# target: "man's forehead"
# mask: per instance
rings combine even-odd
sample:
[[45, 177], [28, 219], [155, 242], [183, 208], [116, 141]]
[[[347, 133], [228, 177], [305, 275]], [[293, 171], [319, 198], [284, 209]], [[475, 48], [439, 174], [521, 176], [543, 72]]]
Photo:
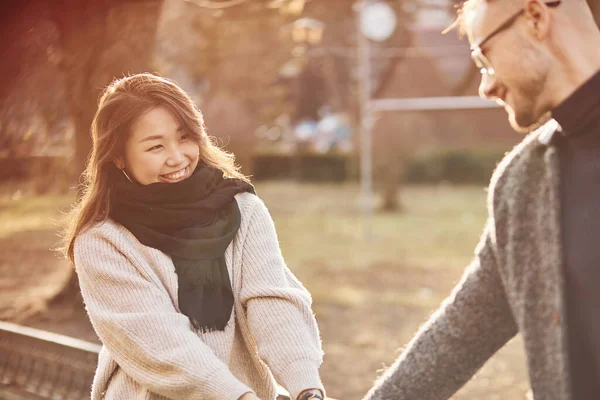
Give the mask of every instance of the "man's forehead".
[[479, 2], [468, 18], [467, 23], [467, 32], [469, 40], [471, 44], [479, 42], [497, 28], [505, 21], [517, 12], [523, 7], [524, 0], [484, 0]]

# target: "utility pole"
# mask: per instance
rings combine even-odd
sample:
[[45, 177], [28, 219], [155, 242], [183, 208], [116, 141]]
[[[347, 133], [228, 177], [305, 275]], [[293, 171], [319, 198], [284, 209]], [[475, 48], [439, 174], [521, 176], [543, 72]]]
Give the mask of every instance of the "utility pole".
[[373, 195], [373, 177], [372, 146], [372, 131], [373, 119], [370, 108], [371, 86], [371, 52], [369, 40], [364, 34], [361, 29], [361, 16], [370, 0], [359, 0], [355, 5], [358, 58], [359, 94], [360, 116], [360, 180], [362, 208], [364, 216], [364, 233], [366, 241], [372, 239]]

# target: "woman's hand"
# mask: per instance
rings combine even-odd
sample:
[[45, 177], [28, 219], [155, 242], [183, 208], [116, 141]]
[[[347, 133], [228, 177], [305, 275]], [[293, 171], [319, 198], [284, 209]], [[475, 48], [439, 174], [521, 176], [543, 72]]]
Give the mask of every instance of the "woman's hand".
[[248, 392], [241, 396], [238, 400], [260, 400], [254, 393], [250, 392]]

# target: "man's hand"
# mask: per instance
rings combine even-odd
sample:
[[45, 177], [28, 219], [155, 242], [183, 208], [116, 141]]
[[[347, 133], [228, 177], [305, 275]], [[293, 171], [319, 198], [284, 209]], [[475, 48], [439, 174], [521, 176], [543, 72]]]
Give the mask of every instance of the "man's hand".
[[308, 392], [314, 392], [318, 393], [322, 396], [323, 396], [323, 392], [319, 389], [308, 389], [303, 391], [298, 395], [298, 399], [302, 398], [303, 395]]

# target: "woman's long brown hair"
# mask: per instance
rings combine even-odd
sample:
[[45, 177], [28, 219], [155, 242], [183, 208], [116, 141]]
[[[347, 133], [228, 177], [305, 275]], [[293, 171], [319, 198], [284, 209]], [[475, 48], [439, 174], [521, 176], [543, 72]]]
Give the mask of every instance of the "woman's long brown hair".
[[107, 87], [100, 98], [99, 105], [91, 126], [91, 132], [93, 140], [93, 148], [82, 177], [82, 184], [77, 202], [67, 217], [67, 221], [62, 238], [62, 251], [74, 264], [74, 241], [79, 235], [92, 226], [107, 219], [109, 214], [109, 195], [111, 186], [108, 169], [116, 158], [123, 154], [124, 145], [134, 123], [142, 115], [157, 106], [164, 106], [172, 112], [189, 134], [197, 140], [200, 145], [200, 160], [207, 165], [220, 169], [226, 176], [249, 181], [240, 172], [233, 155], [218, 147], [206, 133], [203, 116], [189, 96], [173, 81], [151, 74], [145, 73], [130, 76], [116, 80]]

